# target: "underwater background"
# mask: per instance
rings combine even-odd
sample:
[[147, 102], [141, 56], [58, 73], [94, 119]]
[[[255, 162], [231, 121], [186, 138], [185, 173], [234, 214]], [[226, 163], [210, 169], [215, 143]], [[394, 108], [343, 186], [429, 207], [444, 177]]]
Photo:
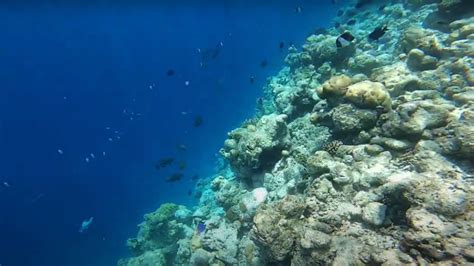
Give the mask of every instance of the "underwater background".
[[[128, 1], [90, 1], [65, 4], [55, 3], [1, 2], [0, 7], [0, 170], [0, 264], [4, 266], [15, 265], [116, 265], [118, 259], [130, 255], [126, 245], [127, 238], [135, 235], [144, 213], [151, 212], [165, 202], [174, 202], [192, 208], [198, 200], [192, 195], [196, 181], [193, 176], [205, 177], [214, 174], [219, 160], [218, 153], [229, 131], [254, 114], [257, 98], [262, 96], [267, 79], [280, 71], [290, 43], [300, 47], [308, 36], [320, 28], [328, 28], [343, 0], [335, 5], [329, 1], [205, 1], [198, 4], [191, 1], [176, 2]], [[166, 183], [166, 177], [178, 171], [176, 161], [185, 161], [182, 180]], [[156, 164], [160, 158], [176, 158], [172, 166], [157, 171]], [[85, 232], [79, 233], [81, 222], [93, 216], [93, 222]], [[203, 51], [212, 51], [218, 55], [203, 55]], [[202, 125], [195, 127], [195, 121], [202, 118]]]

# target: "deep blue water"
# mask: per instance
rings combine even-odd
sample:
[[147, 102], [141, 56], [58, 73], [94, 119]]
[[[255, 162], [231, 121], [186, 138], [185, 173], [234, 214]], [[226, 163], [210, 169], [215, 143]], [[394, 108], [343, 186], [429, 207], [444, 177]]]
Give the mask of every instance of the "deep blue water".
[[[129, 255], [124, 242], [135, 235], [144, 213], [152, 211], [164, 202], [172, 201], [191, 206], [196, 202], [186, 194], [194, 185], [189, 176], [197, 174], [203, 177], [213, 173], [217, 152], [226, 137], [226, 133], [254, 114], [255, 100], [260, 96], [267, 77], [275, 74], [282, 67], [286, 49], [279, 50], [279, 42], [302, 44], [307, 35], [317, 27], [327, 27], [337, 8], [328, 1], [265, 1], [261, 3], [240, 2], [213, 4], [106, 4], [36, 5], [32, 4], [12, 5], [0, 4], [0, 179], [11, 187], [0, 186], [0, 262], [1, 266], [18, 265], [115, 265], [117, 259]], [[166, 175], [173, 173], [176, 166], [160, 171], [154, 169], [155, 161], [168, 155], [187, 161], [184, 180], [173, 183], [164, 182]], [[205, 67], [200, 66], [201, 56], [196, 50], [219, 47], [220, 53], [216, 59], [210, 59]], [[81, 235], [78, 231], [80, 223], [91, 215], [95, 219], [89, 230]], [[195, 115], [203, 116], [203, 125], [197, 128], [192, 126]], [[176, 144], [185, 144], [188, 151], [178, 152]], [[270, 63], [263, 69], [259, 63], [265, 59]], [[167, 69], [174, 69], [175, 75], [167, 77]], [[249, 76], [255, 76], [255, 84], [249, 82]], [[294, 11], [298, 5], [303, 9], [300, 13]]]

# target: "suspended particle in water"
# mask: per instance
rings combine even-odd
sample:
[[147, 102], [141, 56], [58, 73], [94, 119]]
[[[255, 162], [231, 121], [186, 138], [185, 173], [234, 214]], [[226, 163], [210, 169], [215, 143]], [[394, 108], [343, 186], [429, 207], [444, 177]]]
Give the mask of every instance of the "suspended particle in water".
[[62, 149], [59, 149], [57, 150], [58, 154], [62, 155], [64, 153]]
[[106, 154], [105, 150], [104, 152], [103, 150], [102, 155], [105, 156]]
[[85, 159], [86, 163], [89, 163], [90, 160], [87, 156]]
[[95, 157], [96, 156], [92, 153], [90, 153], [90, 156], [93, 160]]
[[189, 81], [185, 81], [184, 85], [185, 83], [185, 86], [189, 86], [190, 82]]
[[113, 140], [113, 139], [109, 137], [108, 140], [110, 142], [114, 141]]

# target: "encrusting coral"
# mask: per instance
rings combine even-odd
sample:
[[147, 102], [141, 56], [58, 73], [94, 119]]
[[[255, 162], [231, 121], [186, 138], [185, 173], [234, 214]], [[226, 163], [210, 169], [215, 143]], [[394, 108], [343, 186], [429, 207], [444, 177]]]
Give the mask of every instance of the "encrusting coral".
[[[228, 163], [214, 176], [199, 184], [200, 202], [192, 211], [182, 206], [167, 204], [145, 217], [137, 237], [128, 241], [134, 257], [120, 260], [119, 265], [424, 265], [466, 265], [474, 263], [474, 187], [473, 183], [474, 125], [474, 20], [470, 1], [409, 0], [403, 3], [373, 1], [358, 8], [348, 6], [343, 8], [335, 21], [341, 25], [339, 29], [329, 29], [323, 33], [310, 36], [300, 51], [292, 45], [285, 60], [287, 65], [264, 86], [264, 96], [258, 102], [258, 115], [229, 133], [221, 153]], [[342, 31], [351, 31], [356, 38], [349, 46], [339, 48], [335, 45], [336, 38]], [[388, 25], [388, 30], [378, 41], [366, 38], [378, 25]]]

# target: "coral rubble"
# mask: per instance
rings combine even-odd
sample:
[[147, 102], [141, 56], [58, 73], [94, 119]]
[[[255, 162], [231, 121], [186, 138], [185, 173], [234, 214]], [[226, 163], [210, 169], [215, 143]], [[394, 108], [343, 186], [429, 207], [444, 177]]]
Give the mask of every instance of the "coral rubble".
[[[200, 184], [200, 203], [191, 210], [172, 204], [164, 204], [156, 211], [145, 216], [137, 237], [127, 241], [134, 257], [120, 260], [119, 265], [426, 265], [465, 265], [474, 262], [474, 163], [474, 22], [472, 1], [409, 0], [402, 3], [387, 2], [381, 7], [369, 2], [357, 8], [345, 6], [336, 19], [341, 28], [310, 36], [300, 51], [291, 46], [286, 61], [287, 65], [264, 86], [265, 96], [259, 102], [259, 115], [229, 133], [221, 152], [228, 163], [227, 168], [207, 182]], [[347, 46], [339, 48], [335, 46], [335, 38], [344, 30], [352, 31], [356, 39]], [[366, 37], [377, 25], [388, 25], [388, 31], [377, 41]], [[205, 225], [205, 231], [195, 230], [198, 223]]]

